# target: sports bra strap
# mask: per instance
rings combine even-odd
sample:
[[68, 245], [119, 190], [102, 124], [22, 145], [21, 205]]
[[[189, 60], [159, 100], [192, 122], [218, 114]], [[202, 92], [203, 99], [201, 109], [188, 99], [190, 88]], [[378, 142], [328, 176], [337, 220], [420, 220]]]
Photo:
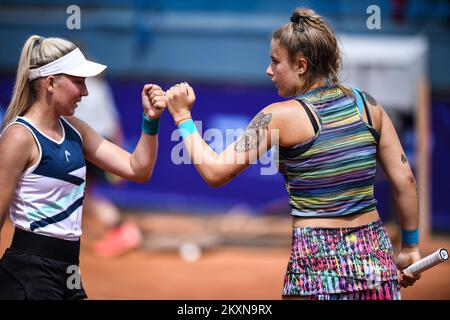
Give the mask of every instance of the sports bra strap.
[[299, 99], [298, 100], [301, 104], [305, 110], [313, 126], [315, 134], [317, 134], [319, 130], [319, 127], [316, 119], [313, 115], [310, 109], [306, 104], [305, 102]]
[[352, 88], [352, 90], [354, 93], [356, 100], [358, 109], [361, 115], [362, 115], [362, 107], [364, 106], [366, 112], [368, 123], [371, 127], [372, 125], [372, 121], [369, 109], [366, 103], [365, 98], [363, 94], [360, 90], [356, 88]]

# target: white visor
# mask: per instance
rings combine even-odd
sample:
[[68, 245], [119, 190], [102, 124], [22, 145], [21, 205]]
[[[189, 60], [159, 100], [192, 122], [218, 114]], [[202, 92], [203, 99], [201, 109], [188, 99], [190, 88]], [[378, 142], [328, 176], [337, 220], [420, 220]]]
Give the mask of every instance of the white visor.
[[38, 68], [32, 69], [29, 70], [29, 81], [42, 77], [58, 74], [65, 74], [80, 77], [90, 77], [95, 76], [101, 73], [107, 66], [87, 60], [82, 53], [78, 47], [76, 49], [58, 59]]

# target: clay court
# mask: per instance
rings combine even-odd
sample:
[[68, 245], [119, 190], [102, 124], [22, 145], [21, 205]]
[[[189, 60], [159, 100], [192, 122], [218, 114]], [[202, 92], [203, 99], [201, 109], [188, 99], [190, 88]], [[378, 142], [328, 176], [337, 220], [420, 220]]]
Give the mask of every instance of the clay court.
[[[144, 247], [119, 258], [110, 260], [97, 258], [92, 253], [91, 247], [93, 241], [101, 236], [102, 226], [88, 215], [84, 222], [84, 235], [82, 239], [81, 268], [84, 286], [90, 299], [156, 299], [171, 300], [184, 299], [188, 300], [205, 299], [221, 300], [242, 299], [280, 299], [283, 277], [289, 253], [290, 231], [290, 219], [277, 217], [250, 217], [241, 215], [223, 216], [196, 216], [183, 214], [128, 212], [126, 218], [138, 222], [146, 234]], [[425, 272], [415, 287], [401, 290], [403, 299], [450, 299], [450, 263], [444, 263]], [[202, 247], [202, 256], [192, 263], [183, 259], [178, 250], [183, 243], [195, 243]], [[432, 239], [421, 246], [423, 256], [441, 247], [450, 248], [450, 236], [434, 235]], [[13, 229], [8, 220], [2, 232], [0, 255], [10, 243]], [[387, 228], [394, 242], [396, 238], [395, 228]]]

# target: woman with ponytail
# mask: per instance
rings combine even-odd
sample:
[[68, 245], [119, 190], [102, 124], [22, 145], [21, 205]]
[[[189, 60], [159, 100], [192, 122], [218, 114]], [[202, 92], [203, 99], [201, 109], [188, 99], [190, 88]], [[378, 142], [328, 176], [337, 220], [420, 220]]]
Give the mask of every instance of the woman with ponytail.
[[[387, 114], [379, 103], [368, 94], [354, 88], [345, 87], [339, 83], [340, 52], [335, 34], [323, 18], [310, 9], [299, 8], [293, 13], [289, 22], [277, 29], [272, 36], [270, 56], [271, 60], [266, 72], [277, 88], [280, 96], [294, 98], [267, 106], [260, 111], [249, 125], [243, 136], [218, 155], [202, 140], [193, 123], [190, 113], [196, 97], [193, 90], [186, 82], [175, 85], [166, 92], [167, 106], [181, 132], [187, 151], [200, 174], [210, 186], [221, 186], [230, 181], [273, 146], [279, 148], [279, 170], [284, 178], [293, 218], [292, 251], [287, 268], [282, 296], [287, 299], [400, 299], [400, 284], [405, 287], [413, 284], [418, 277], [397, 271], [420, 259], [418, 247], [418, 202], [414, 177], [394, 128]], [[395, 265], [392, 246], [379, 217], [374, 196], [374, 179], [377, 159], [381, 164], [394, 187], [398, 219], [403, 229], [402, 249]], [[163, 94], [158, 91], [149, 95], [153, 97]]]
[[0, 142], [0, 152], [2, 159], [0, 166], [0, 231], [8, 212], [15, 228], [12, 242], [0, 261], [0, 299], [83, 299], [87, 297], [82, 285], [79, 270], [79, 257], [82, 213], [86, 175], [85, 159], [105, 170], [130, 180], [144, 182], [149, 180], [157, 158], [159, 118], [165, 107], [165, 101], [149, 100], [149, 90], [158, 92], [159, 86], [149, 84], [144, 86], [142, 93], [143, 117], [141, 137], [133, 153], [131, 154], [101, 137], [87, 124], [73, 116], [77, 103], [88, 94], [84, 78], [99, 75], [107, 66], [86, 60], [80, 49], [69, 41], [58, 38], [45, 38], [34, 35], [26, 41], [21, 54], [12, 98], [3, 120]]

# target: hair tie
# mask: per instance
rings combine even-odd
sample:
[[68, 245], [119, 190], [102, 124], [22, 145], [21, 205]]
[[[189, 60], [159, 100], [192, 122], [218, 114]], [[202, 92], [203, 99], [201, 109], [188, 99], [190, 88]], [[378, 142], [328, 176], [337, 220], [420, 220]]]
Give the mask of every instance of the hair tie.
[[42, 37], [40, 37], [34, 41], [33, 46], [33, 50], [36, 46], [40, 45], [44, 38]]
[[305, 30], [303, 25], [308, 17], [309, 16], [303, 15], [295, 15], [295, 14], [291, 16], [290, 21], [293, 23], [295, 23], [299, 26], [295, 28], [294, 31], [303, 32]]

